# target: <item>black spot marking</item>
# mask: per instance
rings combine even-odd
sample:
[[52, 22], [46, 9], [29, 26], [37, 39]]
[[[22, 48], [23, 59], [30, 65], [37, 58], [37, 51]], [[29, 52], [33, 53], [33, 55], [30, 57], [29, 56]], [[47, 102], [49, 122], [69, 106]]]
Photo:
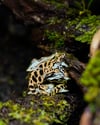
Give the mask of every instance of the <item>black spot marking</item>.
[[33, 76], [32, 75], [32, 80], [36, 82], [37, 82], [37, 79]]
[[41, 83], [41, 77], [38, 78]]
[[55, 59], [56, 57], [55, 56], [51, 59]]
[[40, 75], [43, 75], [43, 70], [40, 70]]
[[34, 94], [36, 90], [32, 90], [33, 95]]
[[34, 81], [30, 80], [31, 83]]
[[36, 71], [34, 73], [35, 77], [39, 76], [38, 75]]
[[49, 66], [51, 62], [49, 60], [48, 64]]
[[62, 88], [58, 86], [56, 87], [57, 91], [58, 91]]
[[55, 88], [55, 92], [54, 90], [55, 94], [58, 93], [59, 89]]
[[45, 62], [44, 64], [45, 68], [47, 66], [47, 62]]
[[31, 85], [28, 85], [30, 86], [28, 87], [33, 89], [35, 87]]
[[43, 67], [42, 63], [40, 66], [39, 64], [39, 68], [42, 68]]

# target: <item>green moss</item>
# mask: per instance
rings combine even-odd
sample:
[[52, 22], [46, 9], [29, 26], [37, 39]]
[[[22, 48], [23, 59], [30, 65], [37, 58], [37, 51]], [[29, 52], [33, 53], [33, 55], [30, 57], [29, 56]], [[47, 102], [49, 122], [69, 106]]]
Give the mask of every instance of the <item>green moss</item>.
[[[0, 104], [1, 105], [0, 112], [1, 110], [1, 109], [6, 108], [6, 110], [7, 110], [5, 119], [6, 119], [4, 123], [3, 122], [4, 117], [2, 117], [3, 115], [1, 111], [0, 118], [1, 116], [1, 121], [2, 125], [9, 124], [10, 119], [13, 119], [18, 120], [22, 123], [32, 124], [39, 125], [49, 125], [53, 123], [58, 124], [65, 124], [70, 116], [72, 111], [74, 110], [68, 102], [63, 98], [61, 96], [60, 100], [59, 97], [55, 95], [56, 96], [36, 96], [30, 96], [26, 98], [25, 99], [21, 104], [17, 103], [13, 102], [15, 101], [10, 101], [12, 100]], [[5, 114], [4, 115], [5, 117]]]
[[66, 5], [64, 2], [56, 0], [44, 0], [44, 2], [48, 3], [56, 7], [56, 9], [57, 9], [60, 10], [58, 9], [68, 8], [68, 5], [66, 1]]
[[[83, 15], [84, 14], [89, 15], [91, 12], [89, 9], [93, 1], [94, 0], [90, 0], [88, 1], [84, 0], [78, 1], [80, 0], [75, 0], [75, 2], [74, 3], [77, 8], [79, 8], [80, 12], [79, 10], [79, 15]], [[86, 5], [86, 3], [87, 3], [87, 4]]]
[[6, 123], [2, 120], [0, 118], [0, 125], [6, 125]]
[[89, 62], [89, 63], [86, 68], [86, 69], [83, 74], [81, 79], [81, 83], [87, 87], [88, 89], [88, 90], [85, 95], [85, 100], [89, 101], [90, 102], [96, 101], [96, 100], [98, 96], [99, 94], [100, 96], [100, 51], [97, 51], [96, 55], [92, 58], [91, 59]]
[[62, 24], [62, 19], [57, 17], [58, 16], [52, 16], [54, 17], [50, 17], [47, 21], [46, 19], [46, 23], [48, 23], [48, 25], [52, 25], [59, 24], [59, 26], [61, 22]]
[[72, 31], [71, 35], [70, 33], [69, 36], [70, 37], [76, 38], [74, 39], [77, 41], [79, 41], [84, 43], [85, 42], [89, 44], [90, 43], [94, 33], [96, 32], [97, 28], [98, 26], [99, 28], [100, 20], [100, 16], [91, 15], [93, 16], [91, 16], [90, 14], [89, 16], [81, 17], [79, 17], [73, 20], [69, 21], [68, 22], [66, 27]]
[[45, 33], [45, 35], [47, 38], [52, 44], [55, 48], [58, 48], [63, 46], [64, 44], [65, 36], [60, 34], [60, 33], [56, 31], [52, 31], [46, 30]]

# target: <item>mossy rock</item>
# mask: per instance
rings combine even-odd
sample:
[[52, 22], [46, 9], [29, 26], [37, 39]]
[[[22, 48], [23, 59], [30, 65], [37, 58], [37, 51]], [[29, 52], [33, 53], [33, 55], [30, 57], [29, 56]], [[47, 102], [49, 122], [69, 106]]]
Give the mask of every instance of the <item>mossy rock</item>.
[[90, 44], [93, 36], [99, 26], [99, 24], [100, 16], [93, 15], [90, 15], [82, 17], [81, 16], [76, 18], [73, 20], [68, 20], [67, 23], [68, 21], [66, 28], [67, 26], [67, 28], [70, 32], [69, 37], [71, 37], [75, 39], [75, 40], [83, 43], [87, 43]]
[[[1, 120], [0, 121], [2, 124], [3, 125], [13, 124], [15, 125], [18, 123], [20, 125], [24, 125], [22, 124], [29, 125], [33, 124], [36, 125], [51, 125], [55, 123], [56, 124], [63, 124], [63, 125], [67, 124], [67, 122], [69, 118], [70, 117], [72, 112], [74, 112], [75, 108], [77, 107], [75, 101], [76, 101], [76, 97], [70, 95], [70, 99], [67, 95], [67, 100], [65, 95], [62, 94], [58, 95], [60, 94], [53, 96], [27, 96], [27, 97], [14, 100], [10, 100], [6, 102], [3, 103], [2, 101], [0, 104], [0, 116]], [[16, 120], [16, 124], [15, 123]]]

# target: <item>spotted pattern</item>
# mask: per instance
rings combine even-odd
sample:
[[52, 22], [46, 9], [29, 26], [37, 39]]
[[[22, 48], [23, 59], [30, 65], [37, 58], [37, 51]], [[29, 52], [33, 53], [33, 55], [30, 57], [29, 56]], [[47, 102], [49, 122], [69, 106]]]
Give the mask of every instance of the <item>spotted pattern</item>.
[[[65, 85], [63, 84], [59, 84], [55, 85], [51, 84], [46, 84], [46, 85], [42, 83], [44, 82], [46, 78], [51, 77], [53, 75], [55, 75], [56, 78], [56, 75], [60, 73], [62, 74], [64, 78], [68, 78], [68, 73], [67, 73], [62, 65], [63, 64], [62, 61], [64, 59], [65, 55], [64, 53], [54, 53], [56, 54], [52, 54], [54, 55], [52, 56], [47, 57], [47, 60], [45, 56], [43, 59], [43, 57], [39, 60], [40, 62], [41, 63], [37, 63], [37, 61], [38, 62], [35, 58], [35, 62], [36, 62], [37, 64], [34, 64], [34, 65], [35, 66], [31, 67], [31, 70], [29, 69], [27, 70], [30, 70], [29, 73], [29, 77], [28, 88], [29, 92], [28, 90], [28, 94], [38, 94], [53, 95], [57, 93], [65, 91]], [[32, 66], [33, 64], [34, 63], [34, 60], [33, 63], [30, 65]], [[59, 66], [55, 66], [55, 64], [57, 65]]]

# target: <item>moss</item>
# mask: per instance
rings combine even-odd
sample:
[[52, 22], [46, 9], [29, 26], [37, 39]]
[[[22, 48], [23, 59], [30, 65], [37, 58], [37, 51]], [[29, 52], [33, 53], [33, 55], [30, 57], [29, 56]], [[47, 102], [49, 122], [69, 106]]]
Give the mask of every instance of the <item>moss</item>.
[[[1, 119], [0, 121], [2, 124], [3, 125], [9, 124], [10, 120], [13, 119], [18, 120], [22, 123], [32, 124], [39, 125], [49, 125], [53, 123], [58, 124], [65, 124], [69, 118], [71, 114], [72, 110], [73, 112], [74, 110], [73, 106], [68, 103], [63, 97], [64, 96], [58, 97], [60, 96], [51, 96], [53, 97], [45, 96], [29, 96], [24, 99], [25, 100], [21, 99], [21, 101], [19, 98], [18, 102], [17, 102], [10, 100], [6, 102], [2, 103], [0, 103], [0, 115]], [[1, 112], [5, 110], [6, 110], [6, 116], [4, 112]], [[4, 119], [4, 124], [3, 122]]]
[[87, 65], [86, 69], [83, 74], [81, 80], [80, 80], [82, 84], [86, 86], [88, 89], [85, 95], [85, 100], [89, 102], [95, 102], [96, 104], [100, 102], [98, 97], [100, 94], [100, 51], [97, 51], [96, 55], [94, 56], [96, 57], [91, 58], [88, 65]]
[[62, 21], [62, 19], [59, 19], [56, 15], [55, 17], [51, 17], [45, 22], [48, 23], [50, 25], [60, 24]]
[[0, 118], [0, 125], [6, 125], [6, 123], [2, 120]]
[[56, 31], [52, 31], [46, 30], [45, 33], [45, 35], [50, 42], [52, 43], [55, 48], [58, 48], [63, 46], [64, 44], [65, 36], [60, 34], [60, 33]]
[[75, 0], [75, 2], [74, 3], [77, 8], [79, 8], [80, 12], [79, 10], [79, 15], [83, 15], [84, 14], [88, 15], [92, 12], [88, 9], [90, 8], [93, 1], [94, 0], [90, 0], [88, 1], [84, 0], [78, 1], [80, 0]]
[[[51, 42], [51, 46], [55, 47], [57, 49], [64, 46], [66, 40], [67, 41], [66, 37], [67, 38], [74, 38], [76, 42], [77, 41], [84, 43], [90, 44], [93, 36], [99, 26], [99, 24], [100, 16], [90, 15], [88, 16], [82, 17], [80, 16], [72, 20], [72, 18], [70, 21], [70, 18], [66, 20], [65, 21], [66, 27], [65, 25], [66, 33], [62, 28], [61, 34], [60, 32], [53, 29], [53, 31], [51, 30], [46, 30], [45, 33], [46, 38]], [[56, 18], [53, 18], [48, 20], [50, 26], [51, 25], [57, 25], [55, 24], [61, 25], [64, 21], [60, 19]]]
[[66, 5], [64, 2], [56, 0], [44, 0], [44, 2], [48, 3], [56, 7], [56, 9], [57, 9], [60, 10], [58, 9], [68, 8], [68, 5], [66, 1]]
[[[60, 1], [55, 0], [47, 1], [49, 0], [45, 0], [43, 1], [48, 3], [53, 7], [54, 7], [56, 13], [55, 15], [51, 15], [46, 21], [47, 25], [48, 23], [49, 28], [45, 31], [45, 35], [52, 44], [51, 46], [55, 47], [57, 50], [60, 47], [64, 47], [65, 41], [67, 41], [71, 38], [74, 38], [76, 42], [77, 41], [84, 43], [86, 43], [90, 44], [91, 40], [93, 36], [93, 35], [96, 31], [99, 26], [99, 24], [100, 16], [92, 15], [89, 12], [89, 8], [91, 5], [93, 1], [93, 0], [88, 1], [87, 5], [86, 7], [85, 2], [87, 1], [83, 0], [81, 2], [77, 0], [74, 2], [75, 7], [71, 8], [70, 6], [68, 7], [64, 7], [67, 5]], [[61, 11], [61, 15], [58, 13], [60, 13], [59, 10], [59, 9], [64, 8]], [[86, 14], [84, 16], [84, 13], [88, 13]], [[61, 16], [62, 14], [64, 17], [64, 18]], [[58, 9], [57, 7], [58, 5]], [[60, 29], [59, 27], [60, 25]]]
[[81, 16], [73, 20], [67, 22], [67, 27], [66, 25], [67, 29], [68, 29], [72, 31], [72, 33], [68, 35], [70, 36], [68, 37], [72, 37], [77, 41], [85, 43], [83, 42], [85, 42], [89, 44], [91, 41], [93, 34], [96, 32], [97, 28], [98, 26], [99, 28], [99, 24], [100, 16], [90, 15], [89, 16], [81, 17]]

